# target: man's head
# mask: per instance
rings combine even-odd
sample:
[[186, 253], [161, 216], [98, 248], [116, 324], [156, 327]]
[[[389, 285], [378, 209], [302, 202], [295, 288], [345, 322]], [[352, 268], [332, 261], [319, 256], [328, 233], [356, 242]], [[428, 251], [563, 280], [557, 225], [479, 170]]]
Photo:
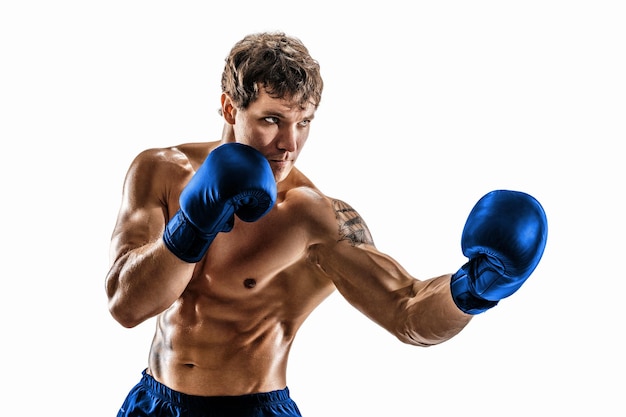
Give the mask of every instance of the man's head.
[[303, 108], [311, 104], [317, 108], [321, 100], [323, 85], [318, 62], [311, 57], [307, 49], [299, 39], [288, 36], [280, 32], [267, 32], [248, 35], [234, 45], [226, 61], [221, 82], [222, 92], [228, 95], [237, 108], [244, 110], [258, 98], [260, 88], [264, 88], [266, 93], [275, 98], [282, 98], [298, 104]]

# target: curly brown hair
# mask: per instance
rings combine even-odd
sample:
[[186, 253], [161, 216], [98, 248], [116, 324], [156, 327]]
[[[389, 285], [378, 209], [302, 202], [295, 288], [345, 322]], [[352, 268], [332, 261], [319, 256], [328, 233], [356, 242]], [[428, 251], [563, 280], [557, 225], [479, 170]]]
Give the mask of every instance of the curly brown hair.
[[323, 85], [319, 63], [311, 57], [308, 50], [300, 40], [281, 32], [265, 32], [248, 35], [234, 45], [226, 60], [221, 82], [222, 92], [228, 94], [237, 108], [245, 109], [257, 99], [259, 89], [261, 85], [270, 96], [292, 100], [304, 108], [308, 103], [313, 104], [317, 108], [321, 100]]

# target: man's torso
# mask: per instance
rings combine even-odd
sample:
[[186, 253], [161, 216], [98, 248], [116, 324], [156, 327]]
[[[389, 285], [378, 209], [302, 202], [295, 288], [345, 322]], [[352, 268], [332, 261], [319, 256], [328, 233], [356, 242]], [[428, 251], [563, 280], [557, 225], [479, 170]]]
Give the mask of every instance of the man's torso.
[[[307, 249], [315, 240], [320, 230], [312, 219], [332, 217], [332, 204], [307, 179], [294, 169], [290, 179], [280, 184], [277, 205], [264, 217], [253, 224], [237, 220], [232, 231], [219, 234], [209, 249], [204, 259], [196, 265], [193, 278], [180, 298], [167, 310], [158, 316], [156, 331], [150, 354], [148, 372], [159, 381], [177, 391], [195, 395], [236, 395], [280, 389], [286, 387], [286, 369], [288, 353], [297, 330], [309, 313], [334, 290], [334, 285], [307, 261]], [[321, 210], [328, 212], [323, 216], [314, 215]], [[169, 198], [177, 197], [174, 192]]]

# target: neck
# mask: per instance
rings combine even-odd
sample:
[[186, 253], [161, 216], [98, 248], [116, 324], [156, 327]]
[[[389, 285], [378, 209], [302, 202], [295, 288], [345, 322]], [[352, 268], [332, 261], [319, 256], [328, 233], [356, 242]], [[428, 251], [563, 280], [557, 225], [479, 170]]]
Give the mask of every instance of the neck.
[[234, 130], [232, 125], [228, 123], [225, 122], [223, 127], [221, 140], [225, 143], [228, 142], [233, 142], [235, 141]]

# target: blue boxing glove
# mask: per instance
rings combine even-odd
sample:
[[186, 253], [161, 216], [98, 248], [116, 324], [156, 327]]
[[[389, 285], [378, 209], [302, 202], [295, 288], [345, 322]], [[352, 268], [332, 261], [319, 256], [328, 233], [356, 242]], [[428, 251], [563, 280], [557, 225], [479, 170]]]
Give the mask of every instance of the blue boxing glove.
[[242, 221], [251, 222], [259, 219], [270, 211], [276, 200], [276, 183], [269, 162], [261, 153], [249, 146], [237, 143], [227, 143], [216, 148], [211, 152], [183, 190], [179, 198], [180, 208], [167, 224], [163, 234], [163, 241], [170, 251], [182, 260], [192, 263], [201, 260], [218, 233], [232, 231], [235, 213]]
[[502, 299], [511, 295], [518, 290], [536, 268], [543, 254], [547, 238], [547, 220], [545, 212], [539, 202], [530, 195], [518, 191], [496, 190], [487, 194], [480, 199], [471, 211], [464, 228], [461, 241], [463, 254], [470, 260], [452, 276], [451, 290], [454, 301], [461, 310], [469, 314], [479, 314], [494, 306]]

